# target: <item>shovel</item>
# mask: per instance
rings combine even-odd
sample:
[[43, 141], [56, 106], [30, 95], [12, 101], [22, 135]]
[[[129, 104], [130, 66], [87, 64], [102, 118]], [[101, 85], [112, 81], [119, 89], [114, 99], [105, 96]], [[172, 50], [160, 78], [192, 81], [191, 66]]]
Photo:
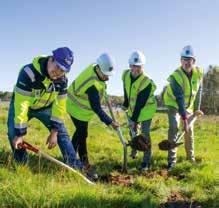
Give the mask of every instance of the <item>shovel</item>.
[[[123, 172], [127, 172], [127, 146], [126, 142], [124, 138], [121, 130], [119, 126], [116, 130], [117, 133], [119, 137], [121, 144], [122, 142], [123, 148], [123, 166], [122, 170]], [[116, 121], [113, 111], [111, 104], [109, 100], [108, 95], [105, 95], [106, 102], [109, 109], [110, 114], [113, 120], [113, 121], [117, 122]]]
[[131, 138], [131, 141], [135, 136], [136, 138], [136, 134], [132, 127], [130, 127], [130, 125], [129, 121], [130, 123], [129, 118], [127, 111], [126, 109], [125, 112], [127, 123], [128, 125]]
[[133, 146], [133, 142], [136, 140], [145, 140], [145, 138], [143, 134], [139, 134], [137, 135], [133, 128], [130, 125], [130, 121], [127, 110], [125, 110], [125, 114], [128, 126], [131, 139], [128, 143], [127, 146], [131, 146], [132, 150], [131, 154], [130, 156], [134, 159], [136, 158], [137, 150], [142, 151], [144, 152], [150, 148], [150, 143], [146, 143], [145, 141], [145, 143], [147, 146], [147, 148], [143, 150], [137, 149], [136, 149], [134, 144]]
[[[183, 137], [184, 136], [186, 132], [184, 130], [177, 138], [174, 142], [168, 141], [170, 140], [165, 140], [161, 141], [158, 145], [160, 150], [162, 150], [167, 151], [177, 147], [182, 144], [184, 143], [182, 142], [180, 142]], [[202, 111], [198, 110], [191, 116], [189, 123], [189, 127], [191, 127], [197, 119], [197, 117], [201, 116], [203, 115]]]
[[76, 170], [62, 162], [56, 159], [45, 153], [36, 147], [35, 147], [28, 143], [24, 141], [22, 142], [24, 143], [19, 144], [19, 147], [21, 147], [25, 149], [29, 150], [37, 154], [38, 155], [43, 157], [67, 169], [75, 173], [80, 176], [83, 180], [90, 184], [94, 185], [96, 183], [94, 183], [87, 178], [82, 174]]
[[[129, 117], [127, 111], [128, 110], [125, 110], [125, 114], [127, 122], [128, 128], [129, 128], [129, 132], [131, 139], [129, 143], [128, 143], [130, 146], [130, 142], [136, 137], [136, 133], [130, 125], [130, 122]], [[133, 158], [131, 159], [135, 159], [137, 154], [137, 150], [133, 148], [132, 147], [131, 155], [129, 155]]]

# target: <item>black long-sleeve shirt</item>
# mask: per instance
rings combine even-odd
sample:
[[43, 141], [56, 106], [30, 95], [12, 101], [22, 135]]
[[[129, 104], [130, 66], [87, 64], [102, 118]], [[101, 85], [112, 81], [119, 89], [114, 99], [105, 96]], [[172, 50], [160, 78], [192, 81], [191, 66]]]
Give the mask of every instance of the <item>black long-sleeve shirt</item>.
[[92, 109], [98, 116], [102, 122], [103, 122], [107, 125], [111, 124], [112, 123], [112, 119], [104, 112], [101, 106], [100, 99], [100, 97], [98, 91], [95, 86], [93, 86], [89, 87], [86, 91], [87, 96], [88, 95], [89, 102]]

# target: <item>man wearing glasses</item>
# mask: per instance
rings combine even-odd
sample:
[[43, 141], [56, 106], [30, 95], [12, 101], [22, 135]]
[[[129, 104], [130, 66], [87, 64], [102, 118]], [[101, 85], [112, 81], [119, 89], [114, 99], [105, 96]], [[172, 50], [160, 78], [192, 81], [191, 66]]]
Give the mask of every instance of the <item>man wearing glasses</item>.
[[[194, 136], [193, 125], [189, 126], [188, 120], [191, 115], [195, 110], [200, 109], [201, 102], [202, 86], [203, 70], [195, 65], [196, 59], [192, 47], [189, 45], [183, 48], [181, 54], [181, 66], [177, 69], [169, 76], [168, 81], [169, 83], [166, 88], [164, 92], [164, 103], [168, 108], [169, 129], [168, 134], [168, 140], [172, 142], [176, 140], [179, 128], [180, 122], [180, 116], [182, 118], [185, 134], [185, 147], [187, 158], [190, 162], [195, 162], [194, 151]], [[176, 163], [177, 147], [168, 151], [168, 170], [172, 170]]]
[[47, 127], [50, 132], [46, 143], [49, 149], [54, 148], [58, 144], [63, 156], [65, 162], [74, 168], [81, 169], [81, 163], [76, 159], [76, 155], [63, 122], [64, 116], [66, 111], [67, 81], [65, 74], [69, 72], [73, 61], [73, 53], [68, 47], [62, 47], [53, 51], [51, 56], [39, 56], [34, 58], [32, 63], [26, 65], [21, 68], [14, 90], [10, 105], [8, 119], [8, 136], [15, 161], [19, 163], [26, 163], [28, 158], [26, 150], [18, 146], [23, 142], [23, 136], [27, 133], [27, 124], [30, 119], [35, 118], [39, 120]]

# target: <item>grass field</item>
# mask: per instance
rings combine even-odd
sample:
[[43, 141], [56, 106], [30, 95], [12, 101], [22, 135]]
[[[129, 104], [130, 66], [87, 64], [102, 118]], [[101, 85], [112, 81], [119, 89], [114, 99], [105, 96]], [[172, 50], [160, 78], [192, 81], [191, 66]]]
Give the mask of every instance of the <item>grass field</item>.
[[[29, 164], [25, 166], [18, 166], [13, 162], [7, 138], [7, 113], [8, 107], [5, 105], [0, 107], [0, 207], [90, 207], [94, 208], [115, 207], [123, 208], [128, 207], [132, 208], [143, 207], [147, 208], [154, 207], [201, 207], [208, 208], [219, 207], [219, 126], [219, 117], [213, 116], [205, 116], [197, 121], [195, 125], [195, 148], [197, 164], [192, 164], [186, 161], [184, 147], [180, 146], [178, 153], [178, 162], [176, 168], [171, 172], [167, 174], [166, 167], [166, 153], [159, 150], [157, 144], [163, 139], [167, 138], [167, 116], [164, 114], [157, 114], [153, 120], [152, 129], [152, 143], [153, 152], [152, 169], [146, 174], [140, 175], [137, 169], [140, 166], [142, 155], [138, 155], [137, 159], [133, 160], [129, 158], [128, 167], [129, 165], [128, 173], [124, 175], [119, 171], [121, 167], [123, 154], [122, 147], [116, 134], [113, 130], [103, 125], [96, 117], [90, 122], [88, 144], [91, 162], [95, 165], [100, 176], [100, 181], [94, 186], [87, 184], [73, 173], [63, 169], [52, 163], [31, 153], [29, 160]], [[46, 152], [55, 157], [61, 160], [61, 155], [57, 146], [52, 150], [47, 150], [45, 144], [48, 132], [41, 123], [36, 120], [29, 121], [28, 135], [24, 138], [29, 142], [39, 147]], [[125, 121], [123, 115], [119, 113], [119, 119], [125, 136], [128, 140], [128, 133], [127, 128], [123, 125]], [[127, 184], [114, 184], [113, 177], [126, 178]], [[67, 117], [66, 121], [70, 136], [73, 132], [73, 126]]]

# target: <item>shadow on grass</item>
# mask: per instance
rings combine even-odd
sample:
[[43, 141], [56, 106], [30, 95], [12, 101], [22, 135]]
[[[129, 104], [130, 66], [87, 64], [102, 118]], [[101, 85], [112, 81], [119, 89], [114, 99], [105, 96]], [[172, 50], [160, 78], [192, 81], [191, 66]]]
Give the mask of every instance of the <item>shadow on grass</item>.
[[[107, 171], [108, 172], [117, 171], [121, 171], [123, 163], [123, 159], [122, 157], [119, 161], [117, 160], [112, 160], [109, 158], [106, 157], [98, 161], [94, 164], [96, 165], [99, 170], [100, 168], [103, 172]], [[139, 152], [137, 157], [136, 159], [132, 159], [129, 155], [127, 156], [128, 164], [128, 169], [136, 169], [138, 170], [141, 166], [143, 156], [143, 152]], [[151, 169], [154, 170], [163, 169], [167, 167], [167, 165], [163, 162], [165, 159], [165, 158], [159, 155], [156, 155], [152, 157], [151, 165]]]
[[187, 201], [177, 200], [179, 201], [168, 202], [160, 204], [159, 208], [205, 208], [200, 204], [202, 203], [194, 202]]
[[[192, 165], [188, 163], [183, 164], [183, 168], [179, 162], [174, 170], [167, 174], [163, 172], [166, 171], [166, 165], [162, 156], [158, 155], [153, 157], [152, 162], [151, 168], [148, 175], [147, 172], [146, 176], [152, 179], [157, 176], [164, 176], [165, 178], [172, 177], [178, 180], [185, 179], [187, 175], [191, 170], [194, 166], [195, 168], [201, 169], [206, 165]], [[57, 173], [63, 171], [63, 168], [56, 164], [46, 159], [33, 154], [29, 154], [28, 166], [32, 173], [35, 174], [41, 173], [42, 174], [48, 174], [48, 173], [52, 175]], [[98, 175], [103, 178], [108, 176], [112, 172], [118, 172], [122, 174], [122, 165], [123, 161], [113, 160], [108, 159], [110, 158], [103, 158], [95, 163]], [[0, 152], [0, 167], [3, 166], [7, 168], [12, 171], [16, 169], [17, 164], [15, 164], [10, 151], [6, 151], [2, 149]], [[138, 157], [140, 158], [134, 160], [128, 157], [128, 174], [136, 176], [140, 175], [139, 168], [141, 163], [142, 157]], [[62, 157], [58, 157], [57, 160], [62, 161]], [[179, 161], [182, 161], [184, 158], [179, 157]]]
[[167, 202], [160, 204], [159, 208], [208, 208], [218, 208], [219, 202], [219, 198], [218, 194], [213, 197], [209, 196], [209, 197], [207, 200], [203, 201], [195, 201], [191, 199], [181, 195], [178, 194], [180, 193], [175, 193], [174, 195], [173, 193], [168, 197]]
[[[28, 154], [28, 161], [26, 165], [28, 165], [29, 168], [33, 174], [43, 173], [48, 174], [55, 174], [58, 172], [62, 171], [63, 168], [59, 166], [53, 162], [49, 161], [48, 160], [37, 155], [32, 154]], [[10, 151], [0, 150], [0, 167], [4, 167], [9, 169], [10, 171], [14, 171], [19, 165], [15, 162], [12, 156], [12, 152]], [[60, 158], [55, 158], [58, 160], [62, 161], [62, 159]]]
[[194, 201], [190, 199], [186, 198], [177, 198], [168, 199], [168, 201], [159, 205], [158, 201], [159, 199], [154, 197], [152, 194], [148, 193], [146, 197], [142, 199], [143, 198], [137, 199], [132, 196], [130, 196], [130, 197], [126, 195], [118, 197], [110, 198], [103, 198], [95, 197], [88, 195], [79, 195], [79, 194], [75, 196], [71, 199], [64, 200], [58, 204], [56, 204], [60, 207], [74, 207], [95, 208], [112, 208], [110, 207], [119, 208], [123, 207], [128, 208], [153, 208], [157, 207], [164, 208], [203, 208], [207, 207], [216, 208], [218, 207], [218, 201], [217, 197], [213, 199], [206, 199], [208, 200], [202, 202]]
[[110, 207], [117, 208], [153, 208], [158, 207], [158, 203], [153, 196], [148, 195], [145, 199], [140, 198], [140, 199], [136, 198], [132, 196], [128, 197], [127, 195], [111, 198], [107, 198], [91, 196], [80, 195], [76, 195], [74, 198], [63, 201], [58, 204], [57, 203], [58, 207], [75, 207], [94, 208], [112, 208]]

